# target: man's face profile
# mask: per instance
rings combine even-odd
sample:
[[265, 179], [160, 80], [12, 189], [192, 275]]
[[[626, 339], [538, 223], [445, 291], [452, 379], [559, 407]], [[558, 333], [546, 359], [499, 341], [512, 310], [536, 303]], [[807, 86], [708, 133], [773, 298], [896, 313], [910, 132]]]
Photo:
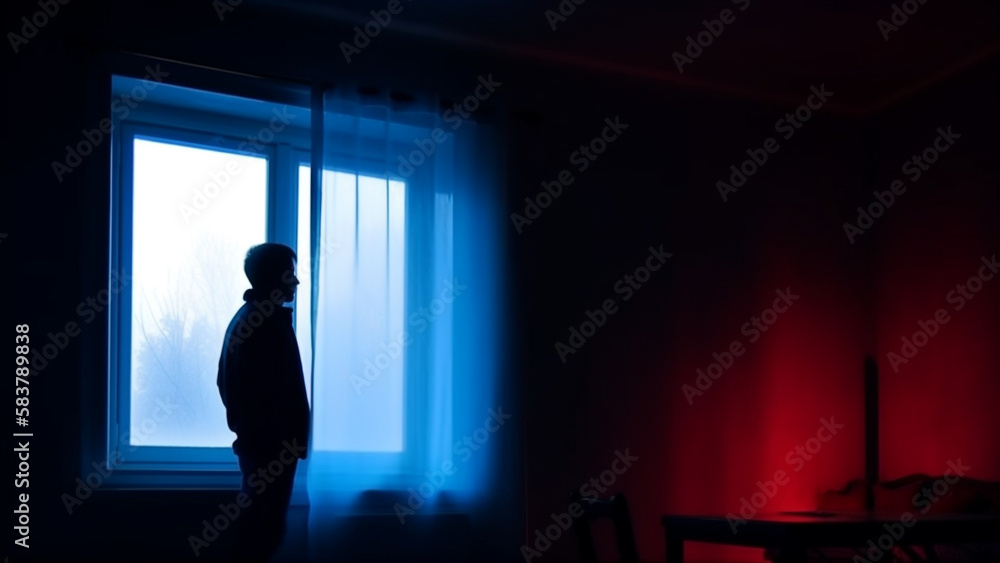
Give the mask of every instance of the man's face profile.
[[296, 262], [294, 259], [290, 259], [288, 263], [288, 267], [282, 277], [282, 283], [281, 287], [286, 297], [285, 302], [292, 302], [294, 299], [296, 287], [300, 283], [295, 274], [296, 270]]

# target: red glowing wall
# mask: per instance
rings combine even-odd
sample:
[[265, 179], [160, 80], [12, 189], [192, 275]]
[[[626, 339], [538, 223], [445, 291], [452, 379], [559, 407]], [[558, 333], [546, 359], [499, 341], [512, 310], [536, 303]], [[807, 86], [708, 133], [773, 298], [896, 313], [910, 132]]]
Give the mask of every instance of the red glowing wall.
[[[545, 470], [529, 470], [528, 536], [552, 522], [550, 514], [567, 508], [551, 491], [569, 490], [608, 469], [615, 451], [626, 449], [639, 458], [608, 490], [629, 494], [640, 553], [645, 560], [662, 560], [665, 544], [659, 521], [664, 513], [734, 514], [815, 508], [818, 494], [864, 476], [864, 358], [870, 354], [878, 360], [881, 378], [880, 478], [889, 479], [916, 472], [939, 474], [959, 458], [979, 478], [1000, 479], [998, 343], [1000, 336], [1000, 276], [986, 282], [961, 311], [948, 301], [949, 291], [979, 272], [982, 257], [1000, 256], [997, 179], [997, 86], [990, 69], [980, 69], [878, 115], [856, 120], [836, 118], [811, 122], [724, 204], [712, 187], [728, 163], [719, 155], [738, 155], [771, 125], [714, 111], [694, 118], [702, 127], [691, 137], [689, 178], [660, 204], [671, 252], [669, 281], [641, 291], [559, 372], [551, 394], [537, 393], [534, 425], [552, 430], [528, 437], [529, 459], [549, 460]], [[938, 127], [950, 125], [963, 135], [915, 182], [900, 170], [907, 158], [934, 142]], [[843, 225], [857, 222], [857, 207], [876, 201], [872, 190], [886, 191], [899, 176], [910, 186], [852, 242]], [[886, 357], [942, 307], [951, 319], [896, 372]], [[687, 554], [694, 561], [761, 561], [762, 550], [689, 544]], [[799, 296], [753, 343], [753, 318], [774, 304], [779, 289]], [[573, 540], [556, 541], [544, 557], [575, 556]], [[697, 379], [715, 361], [717, 378]], [[571, 444], [556, 446], [559, 433], [577, 437]], [[559, 408], [561, 386], [575, 390]], [[822, 419], [844, 426], [832, 436]], [[742, 122], [735, 134], [718, 135]], [[656, 242], [634, 237], [635, 246]]]
[[[916, 472], [942, 474], [950, 461], [962, 460], [975, 478], [1000, 480], [1000, 409], [996, 408], [1000, 395], [1000, 279], [994, 257], [1000, 257], [1000, 239], [997, 155], [1000, 149], [996, 133], [1000, 118], [995, 65], [893, 110], [881, 119], [885, 154], [881, 162], [879, 188], [884, 189], [893, 178], [903, 178], [909, 187], [879, 221], [873, 247], [877, 266], [873, 281], [878, 322], [877, 343], [882, 385], [881, 402], [882, 478], [893, 478]], [[940, 128], [960, 136], [931, 163], [903, 168], [913, 157], [935, 159], [934, 143]]]

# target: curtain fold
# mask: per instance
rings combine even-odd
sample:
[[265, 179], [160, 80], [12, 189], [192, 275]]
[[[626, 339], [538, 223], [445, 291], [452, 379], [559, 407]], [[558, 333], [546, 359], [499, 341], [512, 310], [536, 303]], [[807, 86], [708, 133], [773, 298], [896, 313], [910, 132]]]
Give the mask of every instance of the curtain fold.
[[337, 88], [323, 93], [322, 172], [320, 190], [314, 190], [312, 210], [317, 239], [327, 250], [314, 253], [312, 404], [313, 420], [310, 453], [299, 480], [308, 497], [310, 547], [318, 553], [326, 552], [322, 544], [345, 515], [379, 514], [395, 517], [404, 525], [416, 516], [441, 512], [485, 513], [493, 502], [502, 465], [503, 443], [516, 443], [502, 382], [502, 259], [501, 154], [495, 128], [469, 120], [447, 120], [435, 101], [398, 102], [387, 95], [359, 95], [357, 89]]

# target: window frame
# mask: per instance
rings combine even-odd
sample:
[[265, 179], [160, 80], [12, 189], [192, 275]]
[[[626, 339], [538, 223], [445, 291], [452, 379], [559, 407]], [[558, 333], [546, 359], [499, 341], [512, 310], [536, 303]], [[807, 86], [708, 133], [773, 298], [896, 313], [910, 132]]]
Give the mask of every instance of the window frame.
[[[107, 271], [131, 273], [132, 175], [134, 138], [145, 138], [206, 149], [268, 158], [267, 200], [265, 209], [267, 240], [286, 244], [297, 250], [298, 194], [298, 173], [300, 163], [310, 167], [315, 156], [312, 146], [314, 120], [306, 118], [290, 128], [281, 141], [268, 144], [265, 151], [241, 151], [238, 143], [260, 131], [261, 120], [216, 114], [147, 101], [123, 118], [112, 115], [109, 262]], [[176, 487], [232, 486], [238, 484], [239, 468], [231, 447], [208, 448], [192, 446], [179, 449], [153, 446], [132, 446], [121, 443], [121, 428], [129, 426], [130, 398], [131, 287], [109, 305], [106, 423], [103, 430], [107, 467], [115, 472], [107, 481], [113, 486]], [[412, 147], [398, 140], [392, 141], [385, 156], [371, 153], [337, 155], [353, 166], [333, 166], [324, 169], [403, 181], [406, 187], [404, 287], [403, 314], [410, 313], [414, 298], [409, 278], [414, 267], [427, 250], [421, 238], [434, 228], [411, 220], [413, 205], [432, 205], [434, 194], [426, 166], [405, 180], [393, 176], [388, 154], [407, 154]], [[429, 400], [426, 377], [419, 376], [425, 352], [412, 347], [404, 357], [404, 445], [401, 453], [337, 452], [314, 452], [321, 455], [368, 457], [371, 461], [366, 468], [375, 469], [396, 464], [388, 458], [401, 455], [406, 464], [397, 474], [400, 490], [422, 476], [418, 468], [425, 464], [428, 451], [413, 451], [413, 445], [423, 443], [415, 435], [426, 427], [426, 416], [422, 413]], [[306, 113], [312, 108], [290, 103], [288, 95], [255, 95], [268, 89], [237, 91], [239, 84], [217, 89], [218, 80], [195, 80], [170, 81], [171, 85], [193, 88], [214, 94], [234, 95], [262, 102], [290, 105]], [[310, 254], [315, 255], [319, 208], [314, 197], [309, 206]], [[399, 124], [401, 132], [426, 137], [431, 132], [420, 126]], [[121, 464], [111, 466], [114, 451], [128, 452]], [[138, 75], [113, 71], [110, 78], [138, 79]], [[313, 384], [309, 366], [304, 366], [311, 397]], [[299, 256], [300, 263], [310, 260], [310, 274], [316, 266], [311, 257]]]
[[[121, 451], [130, 450], [126, 468], [135, 469], [154, 469], [163, 465], [175, 463], [178, 457], [194, 460], [190, 469], [231, 470], [235, 461], [231, 447], [202, 447], [132, 446], [126, 438], [130, 431], [121, 429], [131, 427], [131, 358], [133, 287], [126, 287], [112, 313], [112, 334], [118, 336], [112, 339], [118, 352], [111, 355], [111, 378], [116, 384], [112, 385], [111, 418], [108, 438], [113, 447]], [[140, 139], [201, 149], [248, 155], [252, 153], [236, 150], [238, 139], [224, 138], [222, 143], [213, 146], [210, 139], [202, 132], [178, 129], [168, 129], [144, 123], [134, 123], [123, 126], [120, 150], [122, 167], [118, 172], [118, 200], [120, 205], [112, 235], [119, 245], [118, 262], [113, 267], [118, 271], [133, 272], [131, 264], [134, 184], [131, 172], [134, 166], [133, 150], [135, 141]], [[271, 219], [273, 203], [271, 192], [277, 151], [275, 147], [267, 147], [266, 151], [252, 154], [267, 161], [267, 180], [265, 208], [265, 218]], [[266, 220], [265, 231], [271, 231], [270, 220]], [[183, 463], [177, 468], [185, 469]]]
[[[111, 180], [110, 251], [109, 270], [132, 274], [132, 249], [134, 140], [144, 139], [208, 150], [259, 157], [267, 159], [267, 179], [265, 209], [265, 240], [281, 242], [296, 248], [297, 201], [296, 178], [281, 173], [292, 168], [295, 152], [309, 152], [309, 129], [290, 124], [283, 133], [281, 142], [261, 143], [262, 150], [240, 149], [241, 143], [261, 131], [261, 120], [250, 117], [229, 116], [148, 101], [138, 104], [124, 117], [113, 115]], [[198, 447], [131, 446], [127, 440], [131, 411], [131, 374], [132, 286], [126, 286], [117, 299], [109, 303], [107, 418], [104, 441], [109, 466], [119, 452], [122, 463], [113, 466], [115, 481], [122, 485], [143, 485], [162, 486], [179, 482], [196, 485], [231, 484], [239, 475], [238, 461], [231, 447]], [[115, 73], [110, 79], [133, 80], [131, 76]], [[225, 92], [202, 90], [211, 94], [232, 94]]]

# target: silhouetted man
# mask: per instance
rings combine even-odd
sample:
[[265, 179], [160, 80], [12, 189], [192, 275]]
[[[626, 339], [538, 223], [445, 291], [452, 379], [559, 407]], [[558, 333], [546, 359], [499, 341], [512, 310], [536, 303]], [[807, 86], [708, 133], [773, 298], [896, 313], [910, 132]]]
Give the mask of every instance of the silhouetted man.
[[248, 496], [250, 503], [234, 521], [234, 559], [241, 561], [267, 561], [274, 553], [285, 535], [287, 514], [298, 458], [306, 459], [309, 434], [309, 411], [299, 350], [292, 325], [292, 309], [281, 306], [293, 300], [298, 280], [295, 275], [296, 256], [291, 248], [274, 242], [251, 247], [246, 256], [244, 270], [252, 286], [243, 296], [245, 302], [226, 329], [217, 382], [227, 413], [228, 426], [238, 436], [233, 445], [242, 475], [241, 493]]

